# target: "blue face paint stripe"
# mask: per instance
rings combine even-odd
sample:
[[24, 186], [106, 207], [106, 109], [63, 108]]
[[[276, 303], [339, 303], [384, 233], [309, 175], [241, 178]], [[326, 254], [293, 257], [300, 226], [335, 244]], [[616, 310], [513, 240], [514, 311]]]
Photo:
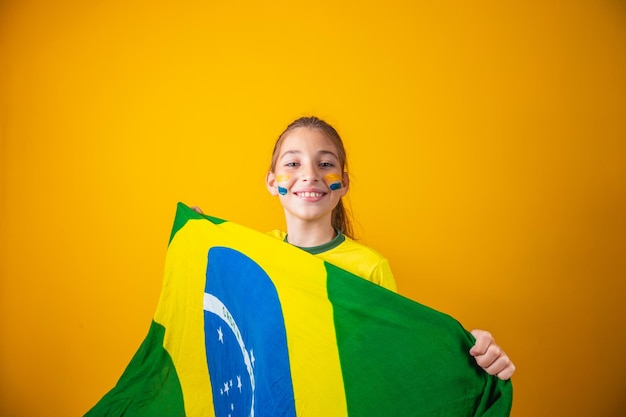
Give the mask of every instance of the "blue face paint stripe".
[[281, 195], [286, 195], [287, 193], [287, 189], [283, 187], [279, 186], [277, 187], [278, 189], [278, 193]]
[[342, 188], [342, 176], [338, 174], [331, 173], [324, 176], [324, 178], [329, 187], [330, 190], [333, 191], [337, 190], [341, 188]]

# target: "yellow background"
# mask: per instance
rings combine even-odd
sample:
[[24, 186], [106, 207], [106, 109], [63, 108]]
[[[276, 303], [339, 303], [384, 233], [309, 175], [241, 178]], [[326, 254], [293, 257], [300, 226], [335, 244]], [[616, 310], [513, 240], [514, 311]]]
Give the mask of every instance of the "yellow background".
[[316, 114], [334, 124], [345, 139], [351, 163], [352, 188], [349, 194], [361, 240], [389, 257], [402, 294], [456, 316], [467, 328], [488, 328], [517, 364], [513, 416], [623, 416], [625, 359], [626, 197], [626, 7], [620, 1], [434, 2], [429, 1], [287, 2], [10, 1], [0, 3], [0, 248], [0, 416], [79, 416], [113, 386], [146, 334], [158, 300], [165, 252], [177, 200], [199, 205], [209, 213], [262, 231], [282, 226], [281, 209], [262, 185], [273, 141], [287, 123], [303, 114]]

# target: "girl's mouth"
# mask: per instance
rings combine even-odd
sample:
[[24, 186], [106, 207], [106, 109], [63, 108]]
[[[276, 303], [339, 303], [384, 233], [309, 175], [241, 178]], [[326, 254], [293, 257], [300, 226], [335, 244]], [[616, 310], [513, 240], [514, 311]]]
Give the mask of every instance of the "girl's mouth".
[[321, 197], [326, 194], [322, 192], [310, 192], [307, 191], [303, 192], [296, 192], [295, 194], [300, 197], [307, 198], [317, 198]]

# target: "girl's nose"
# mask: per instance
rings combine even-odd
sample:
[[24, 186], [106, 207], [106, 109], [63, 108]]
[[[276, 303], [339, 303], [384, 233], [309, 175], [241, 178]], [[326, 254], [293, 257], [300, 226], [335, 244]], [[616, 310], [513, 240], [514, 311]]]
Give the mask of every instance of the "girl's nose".
[[318, 175], [314, 168], [309, 168], [302, 171], [301, 179], [304, 181], [311, 182], [316, 182], [318, 179]]

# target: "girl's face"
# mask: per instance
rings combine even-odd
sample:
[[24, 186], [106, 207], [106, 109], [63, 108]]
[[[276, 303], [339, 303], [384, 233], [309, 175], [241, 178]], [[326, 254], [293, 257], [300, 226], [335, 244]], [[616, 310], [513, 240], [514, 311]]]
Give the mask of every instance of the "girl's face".
[[343, 172], [336, 147], [331, 140], [327, 139], [320, 130], [303, 127], [292, 130], [285, 136], [279, 149], [274, 172], [269, 172], [265, 181], [270, 194], [278, 196], [284, 209], [288, 224], [290, 219], [295, 219], [307, 221], [317, 221], [321, 219], [327, 219], [330, 226], [332, 212], [341, 198], [348, 191], [349, 182], [347, 174]]

